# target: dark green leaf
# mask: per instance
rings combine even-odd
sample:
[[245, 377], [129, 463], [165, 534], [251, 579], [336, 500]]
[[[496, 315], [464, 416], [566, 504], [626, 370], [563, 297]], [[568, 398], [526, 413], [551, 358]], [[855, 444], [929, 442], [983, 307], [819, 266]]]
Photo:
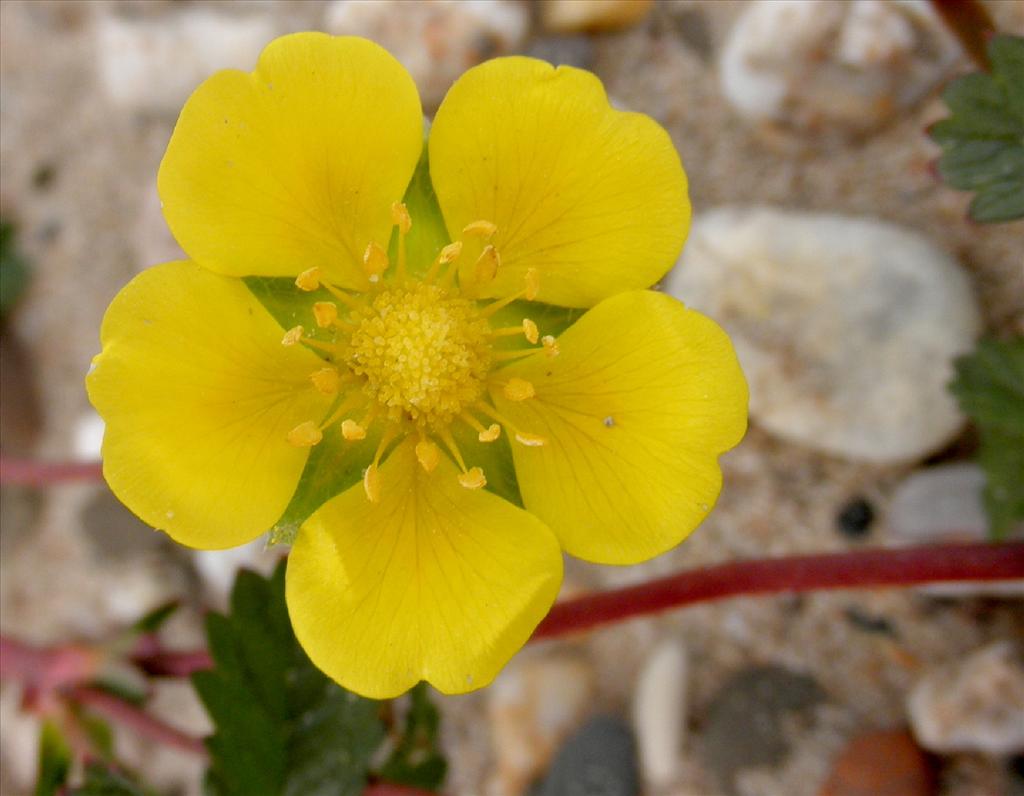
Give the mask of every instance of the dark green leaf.
[[391, 755], [378, 772], [380, 778], [387, 782], [436, 791], [443, 782], [447, 769], [447, 762], [437, 747], [437, 737], [440, 717], [436, 707], [430, 699], [428, 686], [421, 682], [410, 693], [410, 706], [405, 718], [404, 729]]
[[84, 782], [82, 786], [71, 791], [70, 796], [154, 796], [154, 792], [141, 786], [125, 773], [114, 769], [102, 764], [93, 762], [89, 764], [86, 769]]
[[51, 722], [47, 721], [43, 725], [41, 733], [39, 754], [38, 773], [35, 796], [54, 796], [65, 783], [70, 769], [71, 761], [71, 753], [68, 745], [59, 730]]
[[193, 675], [193, 682], [214, 723], [216, 733], [206, 741], [212, 758], [206, 786], [211, 794], [229, 796], [356, 796], [365, 787], [370, 758], [384, 737], [377, 703], [344, 691], [313, 666], [293, 636], [284, 599], [284, 562], [268, 580], [248, 571], [239, 574], [231, 596], [231, 615], [209, 614], [207, 621], [208, 644], [215, 668]]
[[140, 619], [131, 627], [131, 631], [138, 634], [148, 634], [157, 632], [163, 625], [177, 610], [180, 606], [180, 602], [176, 600], [164, 604], [149, 612]]
[[15, 240], [15, 227], [7, 221], [0, 220], [0, 319], [6, 316], [9, 311], [23, 292], [28, 283], [29, 275], [29, 269], [27, 261], [18, 251]]
[[1024, 521], [1024, 337], [1007, 341], [983, 340], [971, 355], [960, 358], [956, 364], [956, 379], [949, 385], [964, 412], [970, 416], [978, 427], [981, 438], [979, 461], [986, 475], [985, 503], [993, 536], [1001, 537], [1017, 522]]
[[942, 96], [953, 115], [932, 127], [931, 135], [943, 148], [939, 169], [945, 181], [955, 188], [978, 192], [968, 211], [972, 219], [981, 222], [999, 222], [1024, 217], [1024, 38], [1000, 34], [989, 41], [988, 52], [993, 70], [992, 74], [978, 73], [969, 74], [951, 83]]

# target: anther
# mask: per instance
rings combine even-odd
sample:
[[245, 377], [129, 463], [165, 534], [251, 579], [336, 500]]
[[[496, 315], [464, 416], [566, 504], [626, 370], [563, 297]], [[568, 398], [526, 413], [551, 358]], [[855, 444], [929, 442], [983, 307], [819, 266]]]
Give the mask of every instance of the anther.
[[494, 279], [500, 264], [500, 256], [495, 247], [491, 245], [487, 245], [478, 258], [474, 266], [474, 275], [476, 283], [485, 283]]
[[320, 392], [327, 395], [332, 395], [337, 393], [340, 385], [341, 377], [339, 373], [335, 368], [329, 367], [325, 367], [312, 373], [310, 378], [315, 388]]
[[298, 447], [313, 447], [321, 441], [323, 436], [321, 431], [313, 421], [305, 421], [291, 430], [287, 435], [287, 441], [292, 445]]
[[480, 431], [478, 435], [478, 440], [483, 443], [493, 442], [499, 438], [501, 431], [501, 426], [496, 423], [490, 425], [487, 429]]
[[379, 472], [378, 467], [376, 463], [371, 463], [364, 472], [363, 481], [364, 490], [369, 501], [374, 503], [379, 502], [381, 490]]
[[546, 440], [544, 437], [534, 434], [523, 432], [515, 432], [515, 439], [522, 444], [529, 447], [538, 447], [546, 444]]
[[338, 312], [337, 305], [332, 302], [314, 302], [312, 310], [318, 327], [323, 328], [330, 328], [338, 318]]
[[503, 393], [509, 400], [518, 402], [526, 400], [535, 396], [535, 390], [532, 383], [517, 377], [512, 377], [503, 387]]
[[468, 489], [478, 489], [484, 487], [487, 483], [485, 475], [480, 467], [474, 467], [458, 475], [458, 480], [461, 485]]
[[415, 445], [415, 453], [418, 460], [423, 469], [428, 473], [432, 472], [436, 467], [440, 459], [440, 451], [437, 445], [430, 440], [424, 437]]
[[368, 279], [371, 283], [375, 283], [379, 282], [381, 275], [387, 270], [389, 263], [387, 255], [383, 248], [378, 244], [374, 242], [370, 242], [367, 246], [363, 256], [363, 267]]
[[436, 278], [441, 268], [455, 262], [461, 254], [463, 246], [462, 241], [456, 241], [443, 247], [435, 259], [424, 278], [424, 282], [431, 283]]
[[366, 430], [362, 425], [351, 419], [346, 419], [341, 424], [341, 430], [343, 438], [348, 441], [355, 441], [365, 439], [366, 435]]
[[524, 318], [522, 322], [523, 333], [529, 343], [534, 344], [538, 342], [539, 331], [536, 323], [528, 318]]
[[551, 335], [546, 335], [540, 339], [547, 356], [552, 358], [557, 356], [561, 352], [555, 337]]
[[469, 237], [478, 237], [488, 239], [494, 235], [497, 230], [496, 225], [486, 220], [477, 220], [464, 227], [462, 231], [463, 235]]
[[284, 346], [293, 346], [299, 343], [302, 339], [304, 332], [303, 326], [299, 325], [288, 330], [283, 337], [281, 343]]
[[391, 204], [391, 216], [393, 225], [398, 226], [401, 233], [404, 234], [408, 233], [411, 228], [412, 222], [411, 217], [405, 204], [397, 201]]
[[317, 290], [320, 286], [320, 268], [314, 267], [299, 274], [295, 281], [295, 285], [301, 290], [308, 292]]
[[537, 268], [528, 268], [525, 275], [525, 297], [530, 301], [535, 300], [538, 294], [540, 285], [540, 274]]

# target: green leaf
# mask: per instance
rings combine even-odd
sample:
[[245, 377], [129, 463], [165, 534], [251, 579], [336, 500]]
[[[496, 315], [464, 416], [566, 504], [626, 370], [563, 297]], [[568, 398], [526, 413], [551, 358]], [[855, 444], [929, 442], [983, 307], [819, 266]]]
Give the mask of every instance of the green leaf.
[[1008, 341], [984, 340], [972, 354], [958, 359], [956, 363], [956, 376], [950, 387], [964, 412], [969, 415], [978, 427], [981, 439], [978, 461], [986, 475], [985, 504], [993, 537], [1001, 538], [1018, 522], [1024, 521], [1024, 338], [1018, 337]]
[[0, 319], [6, 316], [9, 311], [20, 297], [27, 286], [29, 279], [29, 269], [27, 260], [21, 255], [16, 246], [14, 225], [6, 221], [0, 220]]
[[134, 623], [131, 628], [131, 632], [137, 634], [149, 634], [157, 632], [170, 617], [177, 611], [180, 606], [180, 601], [173, 600], [155, 608]]
[[71, 762], [71, 754], [69, 746], [60, 732], [52, 722], [46, 721], [43, 725], [41, 733], [38, 763], [38, 773], [35, 796], [54, 796], [65, 783], [70, 770]]
[[211, 613], [207, 618], [207, 637], [215, 668], [193, 674], [193, 682], [215, 725], [215, 734], [206, 741], [212, 760], [207, 776], [207, 791], [218, 796], [356, 796], [365, 788], [370, 759], [385, 736], [377, 703], [347, 692], [316, 669], [299, 646], [292, 631], [284, 598], [284, 561], [268, 580], [246, 570], [238, 574], [232, 594], [230, 616]]
[[421, 682], [409, 693], [410, 705], [405, 718], [404, 729], [391, 755], [378, 772], [379, 777], [387, 782], [435, 791], [441, 786], [447, 771], [447, 762], [436, 745], [440, 718], [437, 708], [430, 699], [428, 686]]
[[931, 130], [931, 137], [944, 148], [938, 167], [945, 181], [954, 188], [978, 192], [968, 210], [970, 217], [978, 222], [993, 223], [1024, 217], [1024, 38], [1006, 35], [992, 37], [987, 47], [993, 74], [973, 73], [959, 78], [948, 86], [943, 97], [953, 116], [937, 123]]
[[154, 792], [140, 785], [125, 773], [99, 763], [93, 762], [86, 767], [84, 784], [80, 787], [72, 790], [70, 796], [154, 796]]

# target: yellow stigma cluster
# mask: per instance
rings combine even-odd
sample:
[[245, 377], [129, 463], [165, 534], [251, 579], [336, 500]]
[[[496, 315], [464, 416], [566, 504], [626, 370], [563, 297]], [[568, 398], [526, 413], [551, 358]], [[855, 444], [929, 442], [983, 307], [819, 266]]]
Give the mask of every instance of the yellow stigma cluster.
[[[541, 336], [537, 325], [527, 317], [515, 326], [492, 328], [487, 319], [517, 299], [535, 300], [539, 289], [539, 274], [533, 269], [526, 270], [522, 289], [486, 303], [478, 299], [480, 289], [494, 279], [502, 262], [499, 252], [488, 241], [496, 232], [495, 224], [481, 219], [466, 226], [462, 235], [476, 240], [478, 254], [464, 281], [456, 265], [465, 247], [461, 240], [445, 245], [420, 279], [409, 278], [406, 260], [406, 237], [412, 223], [404, 203], [392, 205], [392, 222], [398, 231], [398, 258], [393, 271], [384, 247], [371, 241], [362, 256], [366, 288], [348, 292], [324, 279], [320, 269], [312, 268], [299, 274], [294, 284], [305, 293], [325, 289], [335, 300], [313, 302], [311, 314], [318, 328], [333, 331], [332, 343], [308, 336], [300, 325], [286, 331], [281, 343], [287, 346], [303, 344], [326, 354], [327, 363], [309, 375], [313, 389], [338, 398], [329, 416], [321, 422], [304, 421], [290, 431], [286, 441], [298, 447], [318, 446], [329, 428], [338, 425], [342, 439], [351, 442], [366, 439], [371, 424], [384, 423], [375, 453], [364, 473], [363, 484], [369, 500], [378, 501], [382, 488], [378, 465], [391, 444], [409, 434], [417, 435], [416, 458], [428, 473], [440, 462], [442, 444], [459, 469], [458, 482], [468, 489], [482, 488], [487, 482], [481, 467], [467, 465], [449, 427], [458, 421], [476, 432], [479, 443], [495, 443], [504, 428], [517, 443], [531, 447], [545, 444], [543, 437], [521, 430], [500, 414], [488, 396], [488, 390], [500, 389], [508, 400], [525, 401], [535, 397], [535, 386], [521, 378], [505, 376], [503, 365], [541, 351], [551, 358], [559, 354], [554, 336]], [[495, 339], [510, 336], [523, 338], [531, 348], [494, 350]]]
[[419, 427], [440, 432], [481, 396], [491, 363], [490, 326], [480, 314], [475, 303], [436, 285], [421, 283], [405, 287], [388, 288], [377, 294], [369, 305], [360, 309], [349, 321], [357, 327], [351, 336], [345, 361], [351, 373], [365, 377], [364, 392], [384, 406], [390, 419], [399, 420], [403, 413]]

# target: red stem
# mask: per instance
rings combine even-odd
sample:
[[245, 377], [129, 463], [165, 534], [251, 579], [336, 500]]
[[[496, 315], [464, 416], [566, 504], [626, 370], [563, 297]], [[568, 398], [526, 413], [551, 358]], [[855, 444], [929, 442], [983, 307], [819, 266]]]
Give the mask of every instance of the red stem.
[[988, 12], [979, 0], [931, 0], [931, 5], [945, 25], [957, 39], [966, 53], [982, 70], [989, 71], [990, 67], [987, 54], [987, 40], [995, 31], [995, 26]]
[[695, 603], [732, 597], [777, 593], [795, 593], [816, 590], [916, 585], [948, 581], [966, 582], [1006, 580], [1024, 578], [1024, 542], [997, 544], [986, 543], [872, 550], [738, 562], [685, 572], [633, 586], [594, 594], [556, 604], [534, 632], [531, 641], [590, 629], [605, 624]]
[[48, 463], [30, 460], [15, 459], [0, 457], [0, 483], [8, 483], [38, 487], [64, 482], [85, 481], [97, 481], [102, 479], [102, 465], [97, 462], [78, 463], [70, 462]]
[[70, 699], [88, 708], [110, 720], [124, 726], [153, 741], [188, 752], [205, 756], [207, 754], [205, 746], [201, 740], [188, 735], [168, 725], [133, 705], [115, 696], [100, 690], [84, 687], [78, 687], [71, 690], [68, 695]]

